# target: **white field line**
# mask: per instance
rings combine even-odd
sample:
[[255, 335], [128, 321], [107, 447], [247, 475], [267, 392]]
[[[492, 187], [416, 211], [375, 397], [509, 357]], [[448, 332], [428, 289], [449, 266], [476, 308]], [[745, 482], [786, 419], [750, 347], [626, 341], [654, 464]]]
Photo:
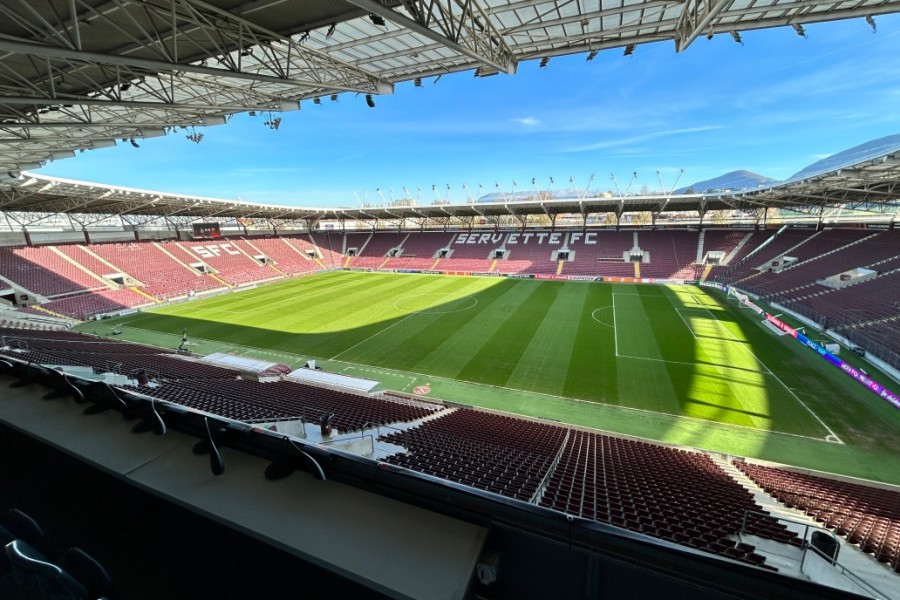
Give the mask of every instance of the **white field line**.
[[593, 310], [591, 314], [592, 319], [599, 324], [615, 329], [613, 325], [600, 320], [596, 315], [599, 311], [609, 309], [613, 306], [605, 306], [603, 307], [599, 307]]
[[[770, 368], [750, 350], [744, 346], [744, 342], [738, 338], [722, 323], [715, 316], [707, 307], [702, 309], [708, 311], [718, 325], [728, 333], [737, 343], [742, 344], [740, 348], [754, 358], [754, 360], [765, 370], [760, 372], [764, 374], [774, 375]], [[676, 311], [691, 331], [692, 334], [701, 346], [700, 340], [694, 332], [688, 321], [685, 320], [681, 309], [676, 308]], [[685, 309], [683, 310], [698, 310], [698, 309]]]
[[743, 372], [755, 372], [763, 375], [770, 374], [765, 372], [753, 371], [749, 369], [724, 365], [720, 365], [710, 362], [687, 362], [653, 358], [622, 355], [619, 355], [618, 358], [649, 361], [656, 362], [689, 366], [693, 366], [694, 367], [706, 365], [720, 369], [733, 370]]
[[[823, 438], [741, 425], [713, 421], [696, 417], [626, 406], [614, 405], [596, 401], [542, 392], [538, 392], [504, 386], [459, 380], [413, 371], [402, 371], [381, 367], [373, 367], [360, 363], [350, 363], [346, 361], [334, 360], [346, 366], [341, 372], [351, 369], [404, 377], [416, 376], [428, 381], [462, 382], [471, 385], [510, 392], [523, 393], [559, 400], [571, 401], [577, 403], [596, 405], [614, 411], [636, 412], [651, 415], [658, 415], [688, 422], [704, 423], [710, 426], [756, 431], [768, 434], [782, 435], [822, 442]], [[227, 344], [228, 347], [254, 350], [259, 353], [282, 357], [293, 356], [300, 360], [330, 360], [326, 358], [307, 354], [301, 355], [248, 345]], [[202, 338], [193, 339], [216, 344], [224, 344], [220, 341]], [[529, 418], [551, 419], [551, 417], [534, 417], [530, 415], [523, 415]], [[461, 400], [453, 400], [458, 404], [466, 404]], [[171, 336], [181, 338], [176, 334], [165, 334]], [[133, 327], [127, 329], [142, 329]]]
[[[825, 439], [841, 444], [844, 444], [840, 439], [828, 425], [804, 402], [799, 398], [793, 390], [789, 387], [757, 357], [755, 358], [770, 371], [769, 372], [782, 387], [801, 405], [830, 433]], [[720, 322], [721, 326], [729, 332], [735, 340], [741, 342], [725, 325]], [[719, 321], [715, 314], [707, 308], [703, 308], [717, 321]]]
[[[733, 396], [740, 404], [739, 396], [732, 384], [725, 375], [720, 365], [712, 364], [713, 367], [720, 372], [726, 384], [732, 391]], [[688, 321], [685, 319], [680, 310], [676, 308], [676, 312], [694, 338], [697, 345], [702, 347], [701, 341], [696, 334]], [[760, 376], [765, 374], [760, 372]], [[743, 406], [742, 402], [740, 406]]]
[[616, 295], [614, 292], [612, 295], [613, 323], [614, 334], [615, 346], [615, 355], [618, 359], [619, 356], [617, 334], [617, 325], [615, 305], [615, 299]]
[[[338, 357], [346, 353], [367, 342], [373, 338], [398, 325], [404, 322], [412, 317], [417, 316], [429, 308], [436, 303], [444, 300], [446, 298], [441, 298], [439, 297], [420, 310], [413, 312], [388, 326], [378, 331], [350, 347], [343, 350], [329, 359], [327, 360], [334, 360]], [[465, 286], [456, 292], [451, 292], [452, 295], [460, 292], [468, 287], [472, 285], [472, 283], [470, 283]]]

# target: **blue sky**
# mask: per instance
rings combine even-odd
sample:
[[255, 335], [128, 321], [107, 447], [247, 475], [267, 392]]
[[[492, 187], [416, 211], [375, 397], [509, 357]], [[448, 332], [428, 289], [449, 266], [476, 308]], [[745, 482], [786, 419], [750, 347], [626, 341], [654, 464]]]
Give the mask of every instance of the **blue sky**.
[[741, 168], [782, 180], [815, 160], [875, 138], [900, 132], [900, 15], [877, 16], [877, 34], [860, 19], [806, 26], [806, 40], [789, 28], [745, 32], [740, 46], [727, 35], [698, 39], [684, 52], [677, 55], [671, 42], [639, 46], [629, 58], [619, 49], [601, 52], [591, 63], [582, 55], [553, 58], [545, 69], [535, 61], [520, 63], [517, 75], [477, 79], [469, 72], [425, 80], [421, 89], [408, 82], [397, 84], [394, 95], [375, 97], [376, 108], [368, 108], [362, 96], [342, 94], [337, 102], [304, 103], [300, 112], [286, 113], [277, 132], [264, 127], [261, 118], [238, 114], [227, 126], [204, 128], [200, 145], [188, 141], [183, 132], [141, 141], [138, 149], [124, 143], [49, 164], [38, 173], [161, 191], [297, 206], [357, 206], [355, 193], [374, 202], [404, 197], [404, 186], [424, 204], [441, 197], [458, 203], [465, 200], [464, 182], [473, 194], [495, 192], [497, 181], [503, 191], [531, 189], [533, 177], [542, 189], [571, 188], [570, 176], [582, 190], [593, 173], [592, 190], [612, 189], [612, 172], [623, 189], [636, 171], [638, 177], [631, 190], [659, 189], [657, 170], [666, 188], [673, 186], [683, 168], [679, 187]]

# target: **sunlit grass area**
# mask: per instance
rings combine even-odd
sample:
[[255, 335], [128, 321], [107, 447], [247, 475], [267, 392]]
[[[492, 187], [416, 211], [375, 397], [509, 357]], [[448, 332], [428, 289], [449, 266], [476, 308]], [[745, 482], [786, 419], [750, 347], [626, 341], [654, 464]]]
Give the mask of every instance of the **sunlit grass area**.
[[[327, 369], [382, 380], [386, 388], [410, 390], [416, 385], [430, 384], [434, 395], [449, 400], [708, 447], [750, 455], [764, 455], [767, 447], [789, 448], [771, 443], [774, 434], [811, 445], [841, 446], [827, 438], [855, 446], [867, 453], [896, 452], [900, 423], [887, 404], [789, 339], [779, 338], [761, 326], [754, 314], [728, 304], [722, 295], [692, 286], [664, 286], [369, 273], [334, 272], [160, 308], [85, 328], [120, 326], [129, 338], [166, 346], [176, 346], [184, 329], [196, 352], [231, 351], [301, 365], [314, 358]], [[810, 449], [804, 452], [811, 462], [835, 452], [820, 453]], [[857, 472], [865, 461], [854, 458]]]

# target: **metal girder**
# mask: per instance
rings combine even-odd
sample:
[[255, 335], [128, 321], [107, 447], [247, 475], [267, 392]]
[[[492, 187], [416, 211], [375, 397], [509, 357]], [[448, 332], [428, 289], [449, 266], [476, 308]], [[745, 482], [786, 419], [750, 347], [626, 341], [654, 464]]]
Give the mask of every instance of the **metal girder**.
[[720, 12], [731, 4], [732, 0], [686, 0], [678, 20], [674, 34], [674, 39], [677, 53], [686, 49], [711, 23]]
[[[37, 44], [0, 39], [0, 51], [59, 60], [70, 63], [88, 63], [96, 65], [113, 65], [156, 72], [190, 73], [213, 77], [219, 77], [261, 83], [267, 83], [299, 88], [324, 87], [326, 82], [289, 77], [290, 67], [279, 69], [284, 75], [280, 76], [269, 75], [242, 70], [234, 70], [226, 68], [213, 68], [199, 64], [190, 64], [99, 53], [53, 47]], [[378, 88], [364, 78], [360, 85], [351, 85], [347, 82], [328, 82], [327, 89], [338, 91], [351, 91], [377, 93]], [[376, 79], [369, 76], [370, 81]]]
[[480, 5], [476, 0], [404, 0], [403, 5], [410, 18], [374, 0], [348, 0], [346, 1], [440, 44], [485, 66], [507, 74], [515, 74], [517, 66], [517, 61], [512, 51]]
[[[249, 20], [257, 11], [277, 5], [254, 3], [232, 6], [233, 13], [201, 0], [110, 0], [102, 4], [89, 0], [73, 0], [61, 5], [47, 1], [0, 3], [0, 20], [5, 22], [0, 44], [0, 126], [20, 137], [40, 140], [46, 152], [16, 153], [0, 150], [0, 168], [14, 170], [50, 159], [49, 151], [91, 147], [91, 141], [142, 137], [140, 128], [179, 125], [203, 125], [211, 115], [219, 125], [231, 113], [255, 110], [278, 111], [298, 109], [300, 99], [346, 91], [369, 94], [393, 93], [393, 84], [381, 77]], [[99, 126], [103, 132], [85, 133], [64, 125]], [[39, 123], [46, 125], [39, 136], [30, 131]]]

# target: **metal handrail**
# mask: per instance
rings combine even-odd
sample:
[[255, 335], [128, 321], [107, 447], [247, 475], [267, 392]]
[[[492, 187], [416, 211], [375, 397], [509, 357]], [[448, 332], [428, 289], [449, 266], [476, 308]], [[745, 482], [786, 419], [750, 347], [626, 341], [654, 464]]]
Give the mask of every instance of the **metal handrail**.
[[[743, 514], [740, 534], [746, 534], [747, 517], [752, 514], [767, 519], [787, 522], [804, 527], [803, 544], [801, 549], [803, 553], [800, 562], [800, 570], [802, 574], [808, 551], [812, 549], [814, 553], [836, 568], [840, 569], [841, 573], [848, 576], [852, 583], [876, 599], [888, 598], [886, 594], [866, 581], [846, 566], [838, 562], [838, 557], [841, 546], [837, 537], [832, 531], [798, 520], [776, 516], [758, 511], [747, 509]], [[834, 557], [829, 556], [807, 540], [810, 529], [828, 534], [834, 542], [836, 550]]]

